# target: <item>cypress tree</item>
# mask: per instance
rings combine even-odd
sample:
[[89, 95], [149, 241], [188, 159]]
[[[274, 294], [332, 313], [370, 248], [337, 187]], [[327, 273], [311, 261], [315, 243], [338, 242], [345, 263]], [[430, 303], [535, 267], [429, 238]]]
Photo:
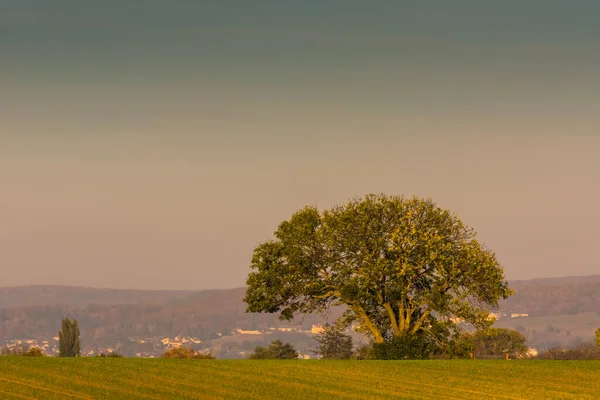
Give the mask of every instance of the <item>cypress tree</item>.
[[59, 357], [75, 357], [80, 356], [80, 332], [77, 320], [70, 321], [68, 318], [62, 319], [62, 327], [59, 333]]

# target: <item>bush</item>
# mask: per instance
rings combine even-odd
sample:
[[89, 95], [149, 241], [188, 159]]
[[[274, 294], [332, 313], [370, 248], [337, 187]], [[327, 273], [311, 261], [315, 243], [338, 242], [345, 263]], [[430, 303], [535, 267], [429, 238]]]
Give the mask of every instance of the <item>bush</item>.
[[275, 340], [270, 344], [268, 348], [262, 347], [256, 347], [253, 353], [249, 354], [249, 359], [297, 359], [299, 356], [298, 352], [295, 349], [290, 343], [282, 343], [281, 340]]
[[344, 334], [338, 327], [326, 324], [322, 333], [314, 338], [319, 344], [316, 350], [312, 351], [316, 354], [319, 355], [324, 359], [348, 359], [352, 358], [353, 350], [352, 352], [353, 346], [352, 338], [348, 335]]
[[448, 347], [448, 356], [451, 358], [470, 358], [470, 354], [474, 351], [475, 344], [474, 343], [474, 338], [472, 333], [463, 333], [451, 342]]
[[177, 348], [172, 348], [164, 352], [161, 356], [163, 358], [170, 358], [191, 359], [214, 359], [216, 358], [209, 353], [204, 353], [196, 351], [191, 348], [185, 347], [181, 347]]
[[125, 358], [124, 356], [118, 353], [114, 352], [108, 352], [106, 353], [101, 353], [97, 354], [97, 357], [112, 358]]
[[436, 349], [436, 346], [423, 334], [419, 335], [410, 335], [402, 337], [395, 336], [383, 343], [373, 343], [369, 356], [373, 359], [380, 360], [422, 359], [429, 359]]
[[595, 333], [595, 341], [599, 352], [600, 350], [600, 328], [598, 328]]
[[40, 349], [35, 347], [31, 347], [24, 355], [24, 356], [33, 357], [44, 357], [45, 355], [45, 353]]
[[452, 342], [449, 348], [449, 352], [452, 357], [463, 358], [468, 358], [472, 352], [474, 357], [489, 358], [501, 357], [507, 353], [513, 357], [520, 357], [525, 355], [528, 350], [525, 336], [519, 332], [514, 330], [502, 328], [487, 328], [489, 329], [479, 330], [473, 333], [465, 333]]
[[600, 360], [600, 351], [594, 343], [582, 343], [575, 347], [571, 348], [552, 347], [540, 353], [536, 358], [542, 360]]
[[370, 360], [374, 359], [373, 352], [373, 348], [371, 344], [366, 344], [361, 346], [356, 350], [354, 354], [354, 358], [357, 360]]

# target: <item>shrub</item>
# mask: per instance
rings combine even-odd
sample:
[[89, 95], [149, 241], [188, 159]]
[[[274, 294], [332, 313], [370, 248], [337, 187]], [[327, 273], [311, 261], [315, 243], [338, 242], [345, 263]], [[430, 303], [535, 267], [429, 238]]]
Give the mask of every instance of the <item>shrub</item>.
[[476, 356], [499, 356], [507, 353], [513, 356], [521, 356], [526, 354], [528, 350], [526, 344], [526, 337], [522, 334], [514, 330], [502, 328], [488, 328], [488, 329], [476, 331], [473, 335], [474, 345], [474, 352]]
[[45, 356], [44, 352], [40, 349], [36, 347], [31, 347], [24, 355], [24, 356], [33, 357], [43, 357]]
[[452, 357], [461, 358], [468, 358], [472, 352], [475, 357], [492, 358], [503, 356], [507, 353], [515, 357], [519, 357], [523, 356], [527, 353], [528, 349], [525, 344], [526, 340], [525, 336], [515, 330], [500, 328], [487, 328], [489, 329], [479, 330], [473, 333], [464, 333], [451, 343], [449, 347], [449, 352]]
[[177, 348], [172, 348], [164, 352], [161, 356], [163, 358], [170, 358], [191, 359], [214, 359], [216, 358], [209, 353], [204, 353], [196, 351], [191, 348], [185, 347], [181, 347]]
[[98, 354], [97, 353], [97, 357], [111, 358], [125, 358], [123, 355], [115, 352], [109, 352], [105, 353], [103, 352]]
[[354, 354], [354, 358], [358, 360], [370, 360], [374, 359], [372, 345], [368, 344], [366, 344], [361, 346], [356, 350]]
[[388, 340], [382, 343], [372, 343], [371, 358], [379, 360], [390, 360], [413, 359], [428, 359], [435, 350], [434, 344], [423, 335], [409, 335], [405, 336], [395, 336]]
[[600, 351], [594, 343], [583, 343], [571, 348], [554, 347], [544, 350], [535, 358], [543, 360], [600, 360]]
[[469, 358], [475, 347], [474, 338], [472, 333], [464, 333], [451, 341], [448, 347], [448, 356], [451, 358]]
[[600, 328], [598, 328], [595, 333], [595, 341], [599, 352], [600, 350]]
[[275, 340], [270, 344], [268, 348], [262, 347], [256, 347], [253, 353], [249, 354], [249, 359], [297, 359], [299, 356], [298, 352], [295, 349], [290, 343], [284, 343], [280, 340]]
[[326, 324], [322, 333], [314, 338], [319, 344], [316, 350], [312, 351], [316, 354], [319, 355], [324, 359], [350, 359], [352, 355], [353, 344], [352, 339], [349, 335], [344, 334], [338, 327]]

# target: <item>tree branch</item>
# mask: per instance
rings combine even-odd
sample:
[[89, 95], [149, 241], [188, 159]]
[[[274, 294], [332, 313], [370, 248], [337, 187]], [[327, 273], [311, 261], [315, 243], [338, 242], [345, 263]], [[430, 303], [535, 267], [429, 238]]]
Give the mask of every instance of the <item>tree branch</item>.
[[383, 305], [384, 307], [387, 311], [389, 315], [392, 328], [393, 331], [395, 335], [399, 336], [401, 332], [397, 320], [395, 313], [393, 309], [389, 303], [384, 303]]
[[371, 320], [364, 309], [364, 308], [358, 305], [350, 305], [351, 309], [356, 313], [371, 332], [373, 334], [374, 338], [377, 343], [384, 343], [384, 338], [380, 330]]

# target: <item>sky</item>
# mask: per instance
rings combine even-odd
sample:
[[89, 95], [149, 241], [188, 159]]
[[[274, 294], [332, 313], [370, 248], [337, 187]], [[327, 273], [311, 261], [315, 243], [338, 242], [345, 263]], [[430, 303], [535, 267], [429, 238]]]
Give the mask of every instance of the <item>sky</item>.
[[415, 1], [293, 0], [166, 0], [0, 0], [0, 286], [51, 284], [140, 289], [205, 289], [244, 286], [253, 247], [271, 238], [279, 223], [307, 204], [324, 209], [370, 192], [432, 198], [439, 206], [454, 211], [497, 256], [509, 280], [600, 273], [600, 76], [600, 2], [593, 0]]

